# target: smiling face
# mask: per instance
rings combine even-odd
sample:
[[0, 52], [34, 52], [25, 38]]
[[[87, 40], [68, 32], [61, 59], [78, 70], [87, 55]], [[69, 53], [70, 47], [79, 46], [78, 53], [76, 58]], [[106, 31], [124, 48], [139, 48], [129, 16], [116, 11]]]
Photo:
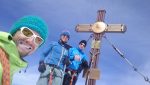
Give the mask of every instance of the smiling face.
[[84, 43], [80, 43], [79, 46], [79, 47], [82, 51], [83, 49], [84, 51], [85, 45]]
[[[33, 34], [35, 36], [31, 36], [31, 34], [26, 32], [30, 31], [26, 29], [27, 30], [19, 30], [13, 35], [13, 39], [16, 44], [18, 50], [21, 57], [25, 57], [25, 56], [30, 54], [34, 52], [38, 47], [40, 44], [39, 44], [35, 42], [39, 42], [41, 41], [37, 39], [40, 39], [36, 37], [38, 36], [39, 38], [39, 34], [36, 32], [32, 30], [30, 30]], [[27, 34], [30, 36], [25, 35]]]
[[60, 39], [63, 43], [67, 43], [69, 39], [70, 38], [66, 35], [61, 35]]

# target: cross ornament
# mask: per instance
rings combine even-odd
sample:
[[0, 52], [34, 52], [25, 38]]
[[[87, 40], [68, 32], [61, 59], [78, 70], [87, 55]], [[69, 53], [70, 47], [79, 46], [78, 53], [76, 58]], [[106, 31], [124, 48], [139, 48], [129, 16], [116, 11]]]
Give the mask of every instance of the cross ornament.
[[85, 72], [84, 73], [84, 77], [86, 77], [86, 80], [85, 85], [96, 85], [96, 80], [99, 79], [100, 75], [100, 71], [97, 67], [99, 61], [100, 51], [100, 45], [102, 40], [102, 36], [106, 33], [124, 33], [126, 30], [126, 26], [123, 24], [108, 24], [104, 23], [104, 20], [106, 11], [104, 10], [98, 10], [97, 21], [93, 24], [78, 24], [75, 29], [76, 32], [91, 32], [93, 33], [93, 37], [91, 45], [90, 58], [91, 58], [90, 60], [90, 64], [89, 62], [90, 69], [89, 69]]

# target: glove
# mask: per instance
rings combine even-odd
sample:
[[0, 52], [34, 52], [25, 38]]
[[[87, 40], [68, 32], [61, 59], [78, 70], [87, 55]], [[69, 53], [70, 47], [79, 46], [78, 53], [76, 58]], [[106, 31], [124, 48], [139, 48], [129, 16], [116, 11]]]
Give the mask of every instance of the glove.
[[46, 68], [44, 61], [40, 61], [39, 64], [38, 71], [42, 73], [45, 72]]
[[88, 63], [86, 60], [81, 60], [82, 62], [79, 66], [78, 70], [77, 71], [78, 73], [82, 73], [80, 72], [84, 69], [88, 69], [89, 68]]
[[82, 65], [81, 63], [82, 68], [89, 68], [88, 62], [86, 60], [82, 60]]
[[78, 74], [81, 73], [82, 69], [83, 70], [82, 64], [80, 64], [78, 70], [77, 68], [77, 72]]
[[63, 63], [64, 65], [69, 66], [71, 63], [68, 57], [66, 56], [64, 59]]

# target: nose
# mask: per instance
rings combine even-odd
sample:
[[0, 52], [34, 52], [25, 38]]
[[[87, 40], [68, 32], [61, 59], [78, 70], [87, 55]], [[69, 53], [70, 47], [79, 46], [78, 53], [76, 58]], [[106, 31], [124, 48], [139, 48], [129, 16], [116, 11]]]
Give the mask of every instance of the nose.
[[69, 39], [69, 37], [68, 36], [64, 36], [64, 38]]
[[30, 45], [30, 48], [28, 49], [34, 49], [35, 48], [34, 39], [35, 38], [30, 38], [26, 39], [26, 44]]
[[34, 39], [35, 38], [31, 37], [26, 39], [26, 43], [30, 44], [33, 43]]

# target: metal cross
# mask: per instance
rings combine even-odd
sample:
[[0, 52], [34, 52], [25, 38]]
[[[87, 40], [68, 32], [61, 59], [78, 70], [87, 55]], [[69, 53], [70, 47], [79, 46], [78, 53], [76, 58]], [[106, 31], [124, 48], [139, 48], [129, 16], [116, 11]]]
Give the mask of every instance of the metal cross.
[[79, 24], [77, 25], [75, 30], [78, 32], [91, 32], [93, 33], [93, 37], [91, 45], [91, 49], [90, 54], [91, 52], [90, 59], [91, 57], [90, 62], [90, 69], [86, 72], [84, 76], [86, 77], [86, 81], [85, 85], [96, 85], [96, 80], [99, 79], [100, 75], [100, 72], [98, 68], [97, 67], [99, 59], [100, 53], [100, 46], [102, 39], [102, 35], [103, 37], [104, 33], [124, 33], [126, 30], [126, 26], [123, 24], [105, 24], [104, 21], [106, 11], [104, 10], [98, 10], [97, 20], [96, 23], [92, 24]]

